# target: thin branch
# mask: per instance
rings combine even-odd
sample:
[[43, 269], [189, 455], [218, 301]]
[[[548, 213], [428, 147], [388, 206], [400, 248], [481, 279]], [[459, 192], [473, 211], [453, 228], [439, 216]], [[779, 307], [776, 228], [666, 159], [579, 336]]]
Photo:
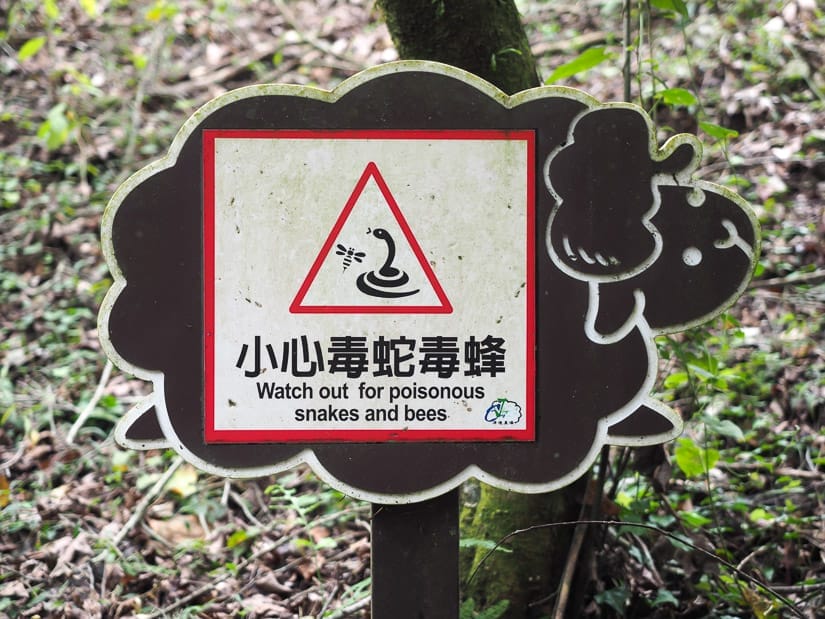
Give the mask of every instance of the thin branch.
[[363, 69], [363, 63], [358, 62], [347, 55], [336, 51], [328, 44], [320, 39], [314, 34], [307, 33], [298, 26], [298, 21], [296, 16], [283, 0], [273, 0], [273, 3], [279, 11], [286, 22], [298, 34], [302, 41], [314, 47], [324, 53], [339, 59], [349, 65], [349, 70], [356, 71]]
[[0, 463], [0, 470], [6, 470], [10, 468], [18, 461], [20, 460], [24, 453], [26, 443], [26, 439], [21, 439], [18, 445], [16, 452], [10, 457], [6, 460]]
[[754, 281], [750, 283], [749, 289], [782, 287], [788, 286], [810, 284], [817, 284], [825, 281], [825, 270], [819, 270], [806, 273], [797, 273], [784, 277], [770, 278], [772, 279]]
[[240, 494], [230, 489], [228, 495], [240, 508], [251, 524], [260, 528], [265, 528], [265, 525], [258, 519], [252, 513], [247, 503]]
[[326, 597], [324, 602], [317, 614], [318, 617], [323, 617], [327, 609], [338, 591], [339, 585], [334, 582], [333, 586]]
[[567, 526], [592, 525], [601, 525], [627, 527], [634, 527], [653, 531], [706, 556], [716, 562], [726, 567], [751, 584], [766, 591], [772, 595], [801, 619], [806, 619], [801, 610], [790, 600], [780, 594], [777, 590], [733, 565], [712, 552], [696, 545], [670, 532], [653, 525], [641, 523], [613, 520], [586, 520], [582, 521], [568, 521], [535, 525], [522, 529], [515, 530], [502, 538], [487, 552], [466, 581], [470, 583], [486, 560], [501, 546], [515, 536], [543, 529]]
[[814, 583], [797, 585], [787, 585], [775, 586], [773, 590], [785, 593], [798, 594], [815, 593], [821, 591], [825, 591], [825, 582]]
[[73, 424], [67, 436], [66, 441], [67, 445], [73, 445], [75, 437], [95, 408], [105, 392], [105, 388], [109, 381], [113, 369], [113, 365], [111, 361], [107, 359], [99, 381], [91, 399]]
[[161, 492], [172, 476], [183, 462], [183, 458], [177, 455], [175, 459], [171, 464], [165, 473], [160, 477], [135, 508], [135, 510], [130, 518], [112, 539], [113, 546], [117, 546], [142, 518], [148, 508], [155, 499]]
[[343, 619], [369, 607], [371, 599], [371, 596], [367, 596], [342, 609], [340, 609], [325, 619]]
[[[566, 615], [567, 604], [572, 587], [572, 583], [575, 572], [588, 530], [588, 525], [581, 524], [576, 526], [568, 553], [558, 594], [552, 615], [554, 619], [563, 619]], [[582, 521], [588, 508], [590, 509], [590, 519], [598, 519], [601, 514], [601, 502], [603, 498], [606, 479], [606, 471], [609, 466], [609, 459], [610, 449], [608, 445], [604, 445], [601, 451], [598, 476], [595, 481], [595, 485], [589, 480], [580, 512], [579, 520]]]
[[581, 548], [583, 544], [588, 527], [589, 526], [584, 521], [576, 525], [573, 537], [565, 565], [562, 579], [552, 617], [555, 619], [564, 619], [572, 581]]
[[773, 467], [766, 463], [725, 462], [721, 462], [716, 464], [720, 468], [735, 471], [764, 471], [773, 475], [780, 476], [794, 477], [806, 479], [819, 480], [825, 479], [825, 472], [820, 471], [799, 469], [788, 467]]
[[273, 56], [291, 44], [279, 40], [265, 43], [243, 55], [234, 56], [232, 62], [215, 70], [210, 73], [169, 86], [158, 84], [152, 88], [151, 94], [176, 97], [190, 96], [193, 91], [203, 90], [215, 85], [224, 83], [244, 71], [251, 65], [269, 56]]

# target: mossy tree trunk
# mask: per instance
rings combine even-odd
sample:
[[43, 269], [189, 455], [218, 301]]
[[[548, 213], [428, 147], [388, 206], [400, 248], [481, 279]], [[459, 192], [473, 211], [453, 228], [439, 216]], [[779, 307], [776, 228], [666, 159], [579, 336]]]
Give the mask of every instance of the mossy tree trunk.
[[[477, 608], [488, 607], [502, 600], [509, 600], [510, 604], [503, 619], [524, 619], [547, 616], [552, 608], [568, 551], [572, 529], [567, 527], [538, 529], [515, 536], [502, 545], [504, 549], [491, 553], [484, 546], [470, 547], [461, 558], [462, 580], [462, 598], [474, 598]], [[461, 539], [498, 541], [514, 531], [538, 524], [574, 520], [580, 515], [581, 483], [550, 494], [529, 495], [507, 492], [482, 484], [477, 505], [463, 505], [461, 517]], [[467, 576], [474, 574], [472, 581], [466, 582]]]
[[487, 80], [509, 94], [539, 85], [535, 61], [513, 0], [378, 0], [378, 5], [383, 9], [388, 27], [400, 56], [405, 59], [433, 60], [462, 68]]
[[[392, 38], [402, 58], [439, 61], [465, 69], [487, 80], [509, 94], [540, 85], [537, 70], [514, 0], [378, 0], [378, 6], [383, 10]], [[552, 597], [562, 572], [572, 530], [549, 528], [523, 534], [508, 541], [505, 547], [513, 552], [496, 552], [484, 560], [489, 551], [480, 546], [466, 550], [461, 559], [463, 578], [477, 570], [472, 582], [463, 585], [463, 597], [476, 600], [476, 608], [484, 608], [507, 598], [510, 603], [505, 619], [522, 619], [540, 615], [541, 605], [533, 606], [539, 600]], [[575, 485], [553, 494], [529, 495], [506, 492], [482, 484], [480, 488], [473, 487], [468, 494], [477, 493], [477, 500], [466, 504], [461, 513], [462, 538], [495, 541], [516, 530], [542, 523], [576, 519], [579, 511], [580, 485]]]

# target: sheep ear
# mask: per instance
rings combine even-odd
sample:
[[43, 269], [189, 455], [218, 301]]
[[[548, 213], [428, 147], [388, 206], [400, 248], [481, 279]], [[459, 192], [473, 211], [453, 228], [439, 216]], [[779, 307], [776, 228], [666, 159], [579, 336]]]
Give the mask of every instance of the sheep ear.
[[164, 435], [159, 423], [155, 406], [155, 397], [153, 393], [139, 402], [129, 410], [117, 424], [115, 431], [115, 438], [118, 443], [125, 448], [141, 450], [170, 448], [170, 444]]

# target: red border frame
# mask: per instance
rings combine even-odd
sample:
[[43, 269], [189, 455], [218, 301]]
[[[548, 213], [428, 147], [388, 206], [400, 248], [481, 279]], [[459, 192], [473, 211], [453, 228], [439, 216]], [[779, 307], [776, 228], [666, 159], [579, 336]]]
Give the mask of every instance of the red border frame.
[[[366, 167], [308, 273], [289, 309], [291, 313], [328, 314], [336, 313], [373, 314], [414, 314], [421, 313], [444, 314], [452, 313], [453, 308], [389, 188], [375, 163], [370, 161]], [[439, 305], [424, 306], [420, 305], [360, 306], [338, 306], [304, 305], [303, 302], [321, 267], [370, 178], [375, 181], [403, 233], [417, 260], [439, 301]]]
[[[494, 442], [535, 440], [535, 287], [536, 283], [535, 190], [536, 175], [535, 134], [533, 130], [482, 129], [474, 130], [222, 130], [202, 131], [203, 183], [203, 233], [204, 383], [204, 438], [206, 443], [224, 443], [228, 444], [289, 442], [312, 443], [400, 442]], [[215, 383], [215, 195], [215, 142], [217, 138], [240, 139], [335, 139], [384, 140], [393, 139], [416, 140], [512, 140], [525, 141], [527, 145], [527, 212], [525, 233], [527, 242], [526, 325], [526, 429], [514, 431], [498, 428], [490, 430], [405, 430], [397, 429], [351, 430], [308, 429], [304, 430], [218, 430], [214, 429]], [[316, 271], [354, 204], [370, 175], [376, 180], [394, 212], [409, 239], [415, 240], [380, 174], [375, 175], [368, 165], [312, 268]], [[447, 311], [442, 307], [409, 307], [402, 313], [450, 313], [452, 308], [433, 274], [431, 281], [440, 300], [446, 301]], [[291, 313], [307, 312], [305, 308], [295, 309], [312, 283], [312, 270], [290, 306]], [[361, 308], [357, 313], [378, 313], [374, 307], [372, 312]], [[347, 312], [331, 311], [327, 313], [353, 313], [349, 307]], [[432, 272], [426, 264], [428, 277]], [[420, 251], [416, 243], [413, 247]]]

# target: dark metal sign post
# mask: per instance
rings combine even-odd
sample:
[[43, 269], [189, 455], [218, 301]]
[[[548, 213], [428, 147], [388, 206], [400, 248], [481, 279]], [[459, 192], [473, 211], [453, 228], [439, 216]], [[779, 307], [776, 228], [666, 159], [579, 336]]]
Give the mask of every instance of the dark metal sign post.
[[679, 415], [651, 395], [659, 361], [654, 338], [705, 322], [733, 303], [747, 285], [759, 249], [756, 217], [738, 195], [694, 177], [701, 151], [696, 137], [679, 134], [660, 146], [646, 112], [629, 104], [603, 104], [570, 88], [543, 87], [508, 96], [477, 77], [446, 65], [410, 60], [376, 67], [350, 78], [330, 92], [288, 85], [253, 86], [224, 94], [199, 109], [184, 125], [164, 158], [139, 171], [117, 190], [104, 215], [101, 239], [114, 280], [98, 319], [103, 349], [117, 366], [153, 384], [153, 393], [125, 414], [115, 430], [120, 444], [136, 449], [171, 448], [201, 470], [230, 477], [257, 477], [307, 463], [321, 479], [343, 492], [374, 503], [374, 617], [447, 617], [457, 612], [457, 486], [473, 477], [508, 491], [544, 493], [571, 483], [587, 471], [604, 445], [647, 445], [671, 440], [682, 431]]
[[411, 619], [435, 617], [449, 619], [458, 617], [459, 603], [459, 521], [458, 490], [452, 490], [441, 496], [418, 503], [395, 505], [377, 505], [373, 506], [372, 531], [372, 616], [378, 619], [387, 618]]

